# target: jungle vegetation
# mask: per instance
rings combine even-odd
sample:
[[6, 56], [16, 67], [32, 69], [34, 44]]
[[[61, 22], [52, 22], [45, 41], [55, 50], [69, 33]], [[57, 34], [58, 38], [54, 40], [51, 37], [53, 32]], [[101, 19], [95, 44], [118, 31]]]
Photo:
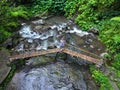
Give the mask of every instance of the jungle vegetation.
[[[43, 14], [48, 13], [52, 15], [63, 15], [67, 18], [69, 19], [73, 19], [75, 23], [79, 25], [82, 30], [90, 30], [90, 28], [93, 28], [99, 31], [99, 37], [102, 42], [106, 45], [106, 51], [109, 52], [105, 55], [107, 59], [111, 61], [111, 66], [113, 66], [116, 70], [120, 70], [120, 4], [119, 6], [120, 0], [1, 0], [0, 3], [0, 43], [2, 43], [19, 28], [21, 20], [28, 20], [32, 17], [38, 14]], [[104, 78], [107, 81], [100, 82], [102, 83], [109, 82], [109, 80], [103, 75], [99, 72], [94, 70], [95, 69], [91, 69], [91, 70], [93, 73], [95, 79], [99, 81], [100, 78]], [[97, 78], [100, 74], [102, 76], [99, 78]], [[111, 88], [111, 85], [108, 86]], [[104, 90], [108, 90], [106, 89], [101, 89]]]

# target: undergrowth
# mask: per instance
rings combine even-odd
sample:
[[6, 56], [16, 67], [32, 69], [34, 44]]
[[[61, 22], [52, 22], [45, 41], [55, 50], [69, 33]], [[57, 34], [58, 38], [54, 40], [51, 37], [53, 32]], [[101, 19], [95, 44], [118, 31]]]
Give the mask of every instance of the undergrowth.
[[[104, 75], [105, 74], [101, 72], [93, 66], [90, 66], [90, 70], [92, 74], [92, 76], [95, 80], [96, 82], [99, 87], [99, 90], [114, 90], [112, 86], [108, 77]], [[99, 85], [100, 85], [101, 86], [99, 86]]]

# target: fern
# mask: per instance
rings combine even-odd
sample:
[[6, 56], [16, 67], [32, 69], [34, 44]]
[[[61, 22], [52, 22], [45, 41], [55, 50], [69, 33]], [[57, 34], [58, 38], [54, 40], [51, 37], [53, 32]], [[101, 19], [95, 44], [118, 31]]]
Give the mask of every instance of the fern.
[[110, 19], [116, 21], [120, 22], [120, 17], [116, 16], [118, 17], [114, 17]]
[[28, 12], [24, 10], [24, 8], [20, 6], [18, 7], [17, 7], [12, 10], [11, 10], [10, 14], [11, 12], [11, 16], [17, 18], [17, 17], [21, 17], [28, 20], [29, 18], [28, 19], [29, 15]]
[[20, 24], [18, 22], [12, 21], [10, 22], [8, 22], [6, 26], [11, 27], [15, 27], [15, 28]]
[[103, 74], [105, 73], [103, 73], [98, 70], [93, 66], [90, 66], [90, 71], [92, 72], [92, 76], [95, 80], [97, 84], [98, 82], [100, 85], [100, 89], [98, 90], [114, 90], [112, 85], [111, 85], [110, 81], [108, 77]]

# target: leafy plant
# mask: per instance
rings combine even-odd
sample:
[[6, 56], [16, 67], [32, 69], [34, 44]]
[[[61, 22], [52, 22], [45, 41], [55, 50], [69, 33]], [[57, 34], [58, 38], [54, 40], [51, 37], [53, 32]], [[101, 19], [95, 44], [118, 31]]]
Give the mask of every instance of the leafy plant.
[[18, 21], [21, 21], [19, 20], [23, 18], [28, 20], [29, 16], [28, 12], [26, 11], [25, 7], [21, 6], [11, 6], [11, 2], [10, 4], [9, 0], [2, 0], [0, 4], [1, 11], [0, 14], [0, 22], [1, 20], [0, 25], [0, 35], [1, 33], [0, 39], [0, 43], [7, 39], [11, 34], [13, 32], [14, 32], [15, 29], [19, 26], [20, 22]]
[[115, 18], [117, 17], [112, 18], [112, 19], [107, 21], [107, 22], [104, 23], [102, 27], [103, 27], [103, 30], [101, 30], [100, 35], [101, 40], [104, 42], [107, 47], [109, 54], [109, 55], [113, 58], [111, 59], [115, 61], [111, 64], [117, 69], [119, 69], [120, 67], [120, 53], [119, 55], [120, 47], [120, 24], [119, 17]]
[[75, 22], [80, 25], [83, 30], [87, 30], [93, 26], [97, 27], [97, 24], [99, 24], [101, 18], [102, 19], [103, 17], [103, 13], [108, 10], [108, 8], [112, 3], [113, 5], [114, 0], [107, 0], [109, 1], [101, 0], [97, 1], [99, 0], [87, 0], [89, 1], [83, 0], [73, 0], [75, 1], [71, 0], [67, 0], [66, 3], [65, 10], [64, 8], [65, 12], [65, 15], [69, 18], [73, 16], [75, 16]]
[[120, 22], [120, 17], [116, 16], [118, 17], [114, 17], [110, 19], [113, 20]]
[[113, 63], [112, 62], [112, 66], [116, 68], [118, 70], [120, 70], [120, 53], [119, 53], [115, 55], [115, 59]]
[[103, 73], [98, 70], [93, 66], [90, 66], [90, 70], [92, 73], [92, 77], [95, 79], [96, 83], [100, 83], [100, 90], [114, 90], [112, 86], [108, 77], [103, 74]]
[[47, 12], [49, 12], [53, 14], [59, 14], [64, 13], [65, 0], [46, 0], [48, 1], [44, 0], [33, 0], [33, 3], [34, 1], [32, 8], [33, 6], [32, 13], [35, 14]]
[[27, 11], [25, 11], [25, 8], [21, 6], [17, 6], [19, 7], [16, 7], [11, 10], [10, 11], [11, 17], [12, 17], [16, 18], [21, 17], [25, 19], [30, 19], [28, 18], [29, 16], [29, 15]]

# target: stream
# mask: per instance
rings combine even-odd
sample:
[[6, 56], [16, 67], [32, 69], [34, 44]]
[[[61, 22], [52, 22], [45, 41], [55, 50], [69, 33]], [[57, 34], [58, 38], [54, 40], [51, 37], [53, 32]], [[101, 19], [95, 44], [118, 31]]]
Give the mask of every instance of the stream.
[[[7, 90], [98, 90], [98, 88], [94, 81], [91, 77], [91, 75], [88, 67], [91, 63], [85, 60], [67, 55], [67, 60], [64, 61], [60, 56], [56, 61], [54, 61], [56, 54], [57, 53], [52, 53], [54, 54], [47, 54], [43, 56], [39, 56], [30, 58], [26, 60], [26, 65], [22, 67], [14, 74], [14, 76], [8, 85], [6, 89]], [[47, 18], [42, 18], [38, 19], [25, 23], [21, 23], [21, 28], [19, 31], [20, 39], [19, 37], [17, 45], [13, 48], [17, 53], [13, 53], [14, 55], [18, 53], [27, 53], [40, 50], [45, 50], [53, 48], [60, 48], [59, 43], [60, 45], [60, 39], [63, 38], [65, 39], [66, 43], [79, 47], [85, 50], [95, 54], [99, 56], [102, 56], [105, 51], [104, 50], [104, 45], [98, 40], [97, 36], [92, 33], [94, 32], [89, 32], [83, 31], [71, 20], [66, 20], [65, 17], [59, 16], [53, 16], [55, 17]], [[24, 51], [28, 49], [32, 50], [30, 51]]]

